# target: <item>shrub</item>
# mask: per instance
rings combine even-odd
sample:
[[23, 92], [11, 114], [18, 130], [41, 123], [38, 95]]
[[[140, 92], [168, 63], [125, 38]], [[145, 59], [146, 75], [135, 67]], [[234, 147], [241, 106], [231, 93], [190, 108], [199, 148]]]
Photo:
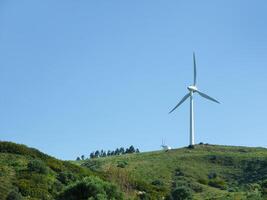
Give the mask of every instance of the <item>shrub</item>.
[[180, 170], [182, 169], [177, 168], [175, 171], [175, 174], [173, 175], [178, 176], [184, 176], [184, 173]]
[[246, 194], [247, 200], [262, 200], [262, 197], [261, 192], [257, 191], [253, 191], [255, 192], [247, 192]]
[[121, 168], [125, 168], [128, 164], [128, 162], [126, 161], [119, 161], [117, 165], [117, 167]]
[[[34, 180], [20, 179], [16, 184], [19, 189], [19, 190], [23, 196], [29, 196], [33, 198], [45, 200], [49, 200], [53, 199], [51, 194], [49, 193], [48, 188], [49, 185], [51, 185], [47, 182], [42, 178], [40, 178], [44, 175], [39, 175], [34, 178], [35, 179], [37, 178], [38, 180]], [[38, 182], [40, 183], [37, 183]]]
[[262, 181], [261, 185], [263, 188], [267, 188], [267, 179], [263, 180], [265, 181]]
[[142, 192], [144, 193], [140, 193], [139, 196], [139, 200], [151, 200], [151, 198], [149, 194]]
[[42, 161], [38, 160], [35, 159], [35, 160], [30, 161], [28, 164], [28, 169], [29, 171], [43, 174], [47, 174], [48, 173], [48, 169], [44, 163]]
[[203, 178], [201, 178], [197, 181], [200, 183], [204, 185], [207, 185], [208, 184], [208, 180]]
[[196, 147], [193, 145], [189, 145], [188, 148], [190, 149], [194, 149]]
[[91, 176], [92, 177], [87, 177], [82, 180], [75, 183], [67, 187], [64, 191], [60, 193], [57, 199], [60, 200], [99, 200], [112, 199], [121, 200], [123, 199], [122, 194], [117, 188], [116, 186], [110, 183], [104, 181], [99, 178]]
[[174, 191], [173, 189], [171, 196], [173, 200], [191, 200], [193, 199], [192, 192], [189, 188], [183, 186], [179, 186], [181, 187], [177, 187]]
[[214, 179], [217, 178], [217, 173], [215, 172], [210, 172], [208, 175], [209, 180], [210, 179]]
[[57, 177], [58, 180], [62, 183], [66, 185], [72, 182], [76, 181], [77, 177], [76, 179], [76, 175], [75, 177], [74, 174], [70, 172], [60, 172]]
[[213, 179], [209, 181], [209, 185], [213, 187], [218, 188], [223, 190], [226, 189], [226, 184], [224, 180], [217, 178], [215, 179]]
[[154, 180], [154, 182], [153, 180], [151, 184], [155, 186], [163, 186], [164, 185], [163, 181], [159, 180]]
[[267, 179], [265, 180], [261, 183], [261, 185], [263, 194], [267, 194]]
[[89, 161], [82, 164], [82, 166], [84, 166], [88, 168], [93, 171], [98, 171], [101, 166], [101, 162], [99, 160], [95, 159], [89, 159], [91, 160], [87, 160]]
[[14, 189], [16, 190], [12, 190], [8, 195], [6, 199], [7, 200], [23, 200], [23, 199], [22, 195], [18, 192], [18, 189]]

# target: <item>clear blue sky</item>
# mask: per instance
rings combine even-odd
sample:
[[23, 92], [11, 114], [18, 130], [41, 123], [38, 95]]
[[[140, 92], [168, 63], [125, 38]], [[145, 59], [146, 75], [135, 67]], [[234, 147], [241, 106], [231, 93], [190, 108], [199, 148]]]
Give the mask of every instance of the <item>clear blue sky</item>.
[[107, 1], [64, 0], [59, 1], [13, 0], [1, 0], [0, 6], [0, 140], [12, 141], [34, 147], [61, 159], [73, 159], [82, 154], [87, 155], [97, 149], [113, 149], [117, 147], [133, 145], [144, 151], [160, 149], [162, 137], [172, 147], [188, 146], [189, 138], [189, 101], [173, 114], [169, 115], [169, 110], [187, 93], [186, 86], [192, 83], [192, 51], [196, 52], [198, 71], [198, 88], [221, 101], [221, 106], [196, 96], [196, 142], [231, 145], [266, 146], [267, 136], [266, 118], [267, 86], [267, 4], [265, 0], [251, 1], [238, 0], [218, 1], [140, 1]]

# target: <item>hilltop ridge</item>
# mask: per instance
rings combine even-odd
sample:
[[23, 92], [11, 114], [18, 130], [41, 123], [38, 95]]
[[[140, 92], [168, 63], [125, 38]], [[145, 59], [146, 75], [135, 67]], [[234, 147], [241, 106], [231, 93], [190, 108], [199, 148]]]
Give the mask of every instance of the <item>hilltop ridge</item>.
[[[267, 199], [267, 149], [259, 147], [255, 148], [251, 147], [212, 145], [203, 145], [195, 145], [194, 148], [186, 148], [175, 149], [168, 151], [158, 151], [129, 155], [125, 155], [102, 158], [92, 159], [86, 161], [80, 164], [94, 171], [105, 173], [109, 179], [115, 181], [126, 191], [132, 194], [132, 190], [137, 188], [151, 194], [151, 196], [163, 196], [169, 193], [177, 186], [187, 186], [193, 193], [194, 199], [245, 199], [249, 196], [262, 199]], [[136, 185], [141, 184], [142, 187]]]

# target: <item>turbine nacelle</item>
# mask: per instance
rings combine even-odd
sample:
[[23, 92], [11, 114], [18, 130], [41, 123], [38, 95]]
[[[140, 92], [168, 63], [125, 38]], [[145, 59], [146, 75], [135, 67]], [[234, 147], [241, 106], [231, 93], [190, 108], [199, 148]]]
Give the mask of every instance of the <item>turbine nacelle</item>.
[[195, 92], [198, 91], [197, 87], [195, 86], [190, 86], [186, 88], [191, 92]]

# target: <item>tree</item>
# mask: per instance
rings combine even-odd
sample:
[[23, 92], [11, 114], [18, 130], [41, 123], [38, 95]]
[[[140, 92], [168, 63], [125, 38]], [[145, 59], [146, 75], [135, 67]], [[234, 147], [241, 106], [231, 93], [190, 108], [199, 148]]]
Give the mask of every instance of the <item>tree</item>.
[[133, 145], [132, 144], [129, 148], [129, 153], [135, 153], [135, 149]]
[[100, 153], [100, 157], [103, 157], [104, 152], [103, 148]]
[[125, 152], [124, 148], [122, 146], [119, 151], [121, 153], [119, 154], [124, 154]]
[[118, 148], [116, 148], [115, 153], [115, 155], [120, 155], [120, 152]]
[[129, 149], [127, 148], [126, 147], [125, 154], [128, 154], [129, 153]]
[[76, 161], [80, 161], [81, 160], [79, 156], [78, 158], [77, 156]]
[[139, 149], [138, 148], [134, 151], [137, 153], [140, 153]]
[[81, 157], [82, 160], [85, 160], [85, 156], [83, 154]]
[[91, 154], [90, 152], [90, 157], [91, 159], [95, 157], [94, 154], [94, 152], [92, 152]]
[[95, 158], [98, 158], [100, 156], [100, 152], [97, 150], [94, 154]]

